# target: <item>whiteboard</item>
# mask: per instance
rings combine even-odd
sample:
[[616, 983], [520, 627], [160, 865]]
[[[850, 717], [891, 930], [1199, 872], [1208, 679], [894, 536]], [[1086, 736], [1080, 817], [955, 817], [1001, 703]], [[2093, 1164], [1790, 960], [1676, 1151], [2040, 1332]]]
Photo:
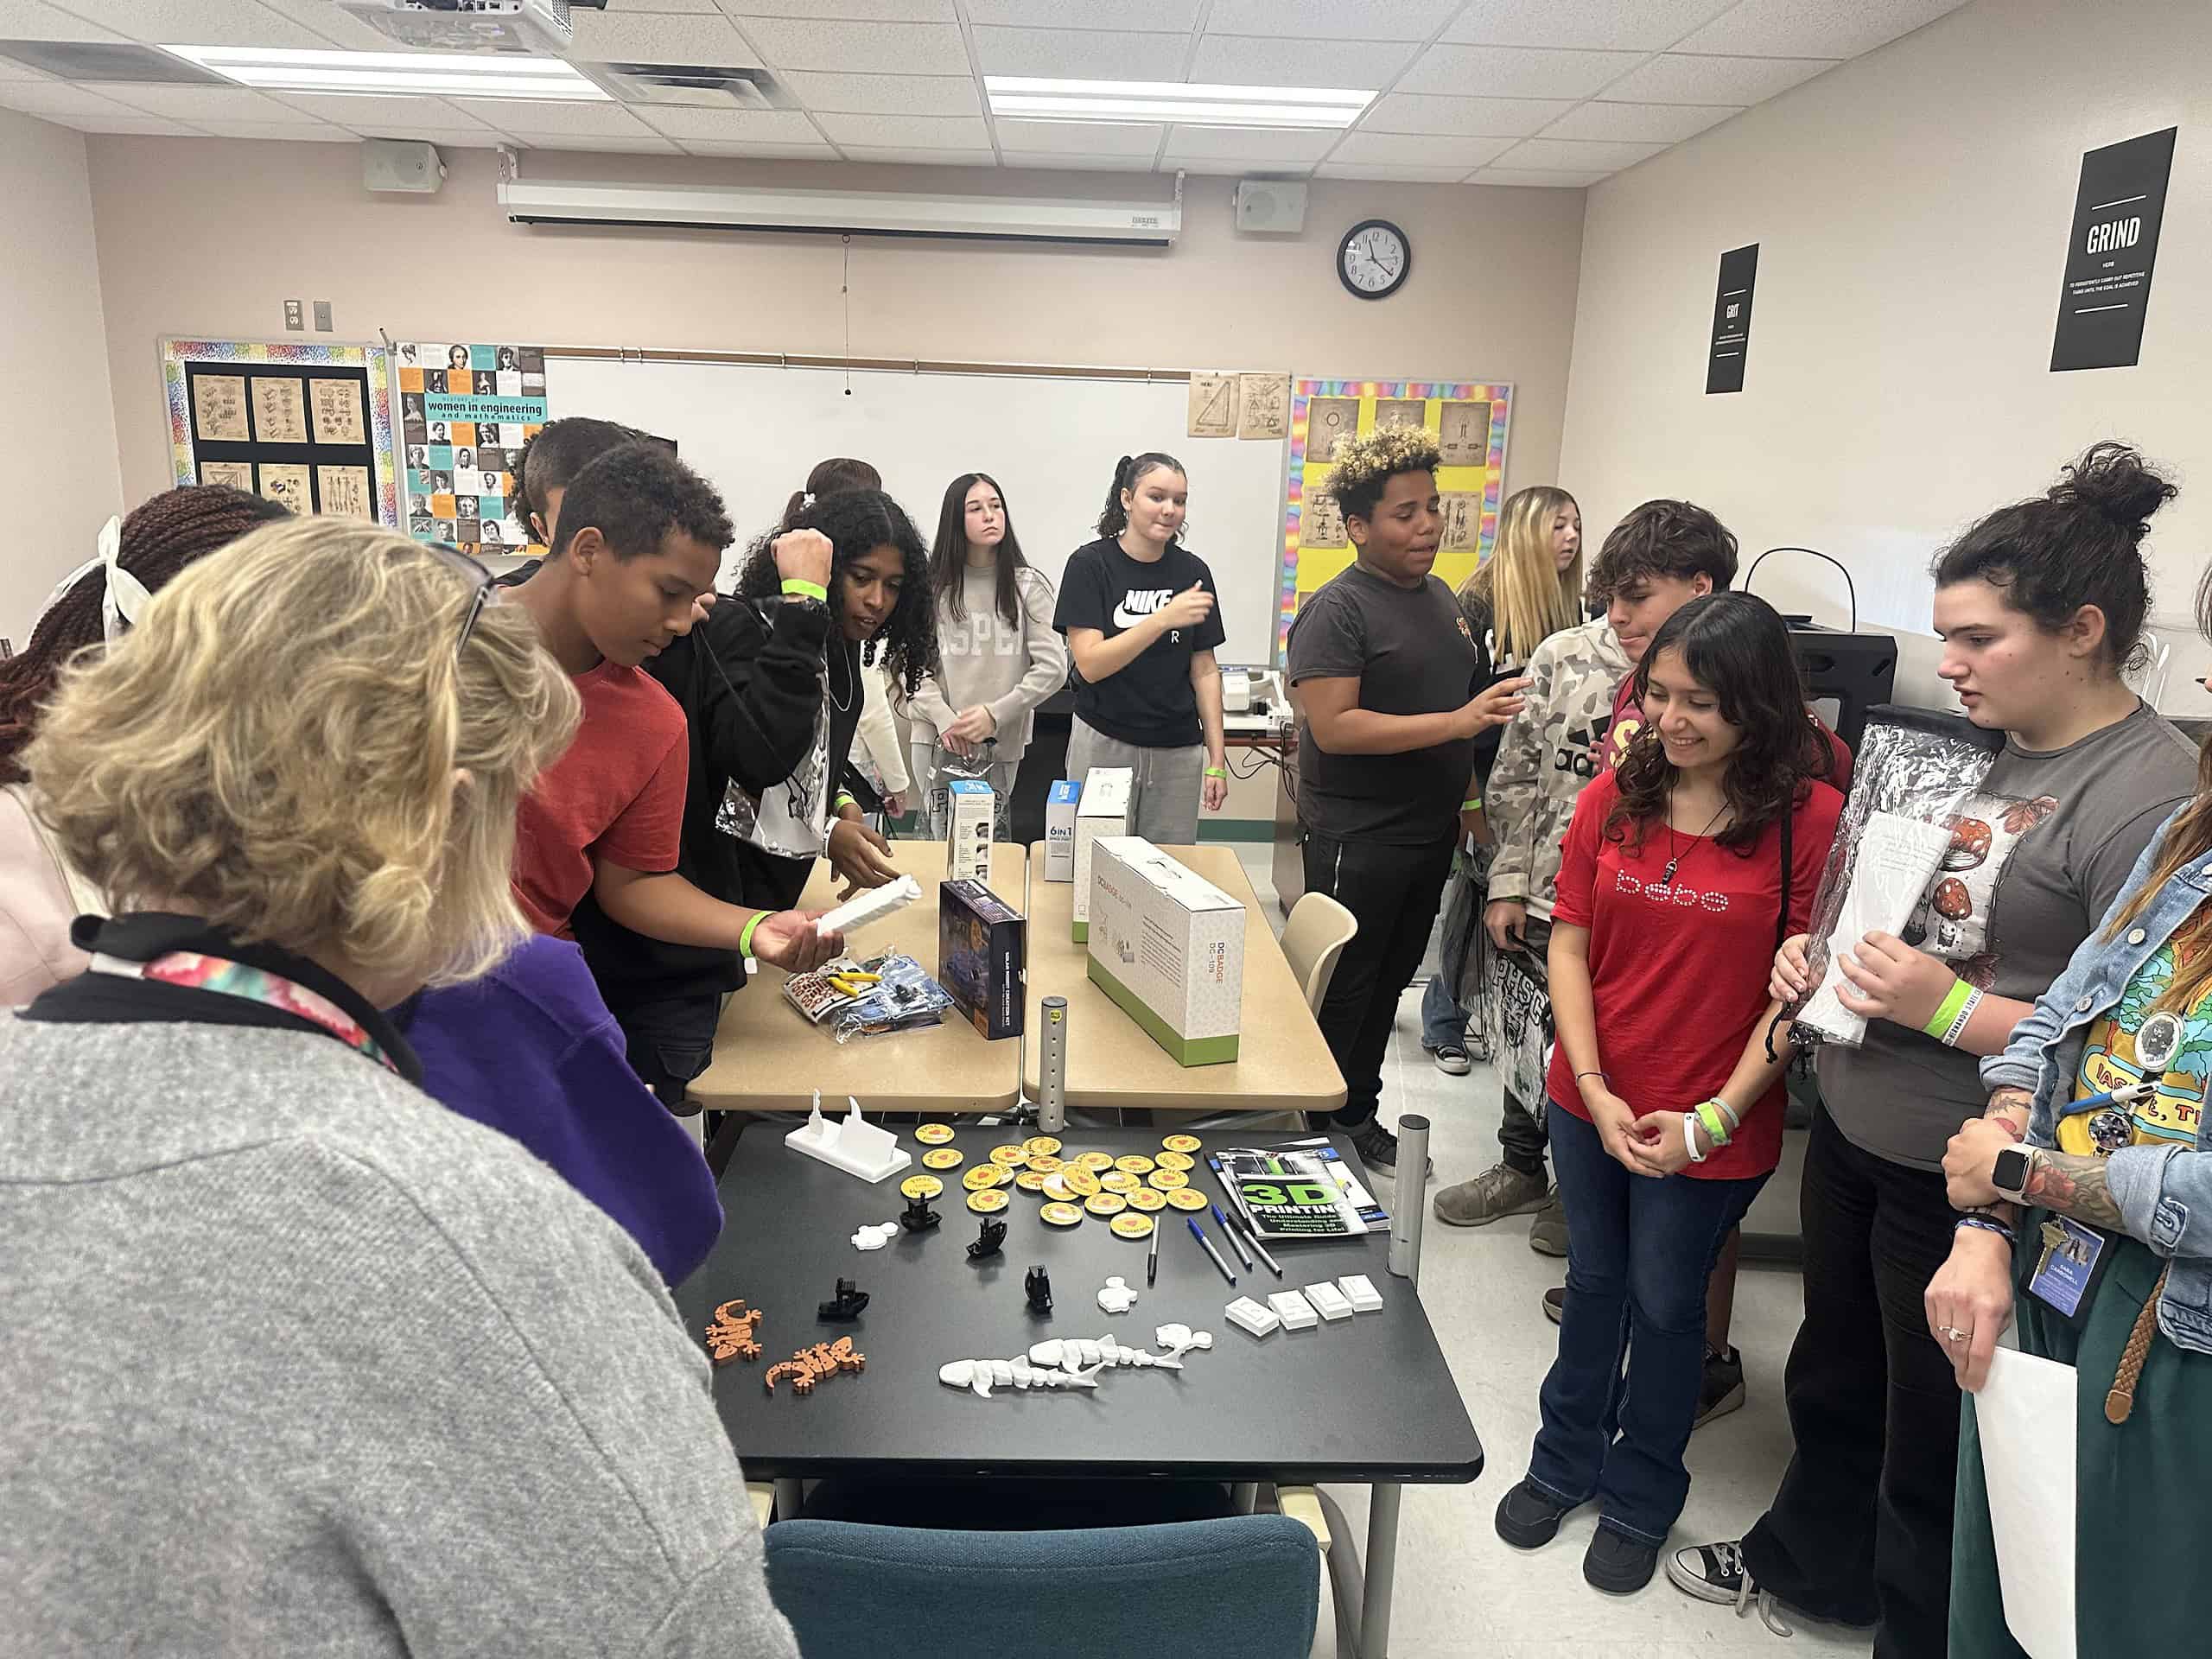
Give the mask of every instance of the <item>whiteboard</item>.
[[961, 473], [983, 471], [999, 480], [1025, 555], [1058, 586], [1068, 555], [1092, 539], [1115, 465], [1122, 455], [1156, 448], [1179, 457], [1191, 480], [1187, 545], [1211, 568], [1220, 595], [1226, 642], [1218, 654], [1224, 664], [1264, 665], [1270, 663], [1282, 535], [1285, 442], [1186, 438], [1187, 385], [1035, 377], [836, 371], [744, 365], [566, 358], [548, 353], [549, 414], [612, 418], [677, 441], [681, 454], [722, 492], [740, 540], [725, 565], [725, 587], [747, 543], [775, 522], [813, 464], [830, 455], [852, 455], [874, 465], [927, 541], [933, 538], [944, 491]]

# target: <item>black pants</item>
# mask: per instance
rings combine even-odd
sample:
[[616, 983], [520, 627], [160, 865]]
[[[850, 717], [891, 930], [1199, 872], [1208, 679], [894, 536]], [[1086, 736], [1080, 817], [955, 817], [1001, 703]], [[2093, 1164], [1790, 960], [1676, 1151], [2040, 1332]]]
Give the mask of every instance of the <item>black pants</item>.
[[1923, 1292], [1951, 1249], [1955, 1220], [1940, 1173], [1910, 1169], [1853, 1147], [1822, 1107], [1812, 1124], [1801, 1193], [1805, 1315], [1785, 1370], [1785, 1394], [1796, 1452], [1773, 1504], [1744, 1540], [1745, 1561], [1761, 1588], [1814, 1616], [1877, 1625], [1877, 1659], [1942, 1659], [1946, 1652], [1954, 1499], [1961, 1406], [1953, 1366], [1927, 1328]]
[[1382, 1062], [1387, 1052], [1400, 995], [1419, 969], [1450, 869], [1454, 842], [1450, 837], [1426, 848], [1332, 839], [1308, 832], [1302, 849], [1306, 891], [1327, 893], [1346, 906], [1357, 920], [1358, 931], [1343, 951], [1318, 1017], [1321, 1032], [1346, 1083], [1347, 1100], [1334, 1119], [1340, 1127], [1355, 1128], [1375, 1117], [1381, 1090]]
[[698, 1109], [688, 1103], [688, 1084], [708, 1069], [725, 995], [709, 992], [632, 1005], [612, 1010], [625, 1036], [626, 1057], [633, 1071], [664, 1104], [680, 1115], [689, 1116]]

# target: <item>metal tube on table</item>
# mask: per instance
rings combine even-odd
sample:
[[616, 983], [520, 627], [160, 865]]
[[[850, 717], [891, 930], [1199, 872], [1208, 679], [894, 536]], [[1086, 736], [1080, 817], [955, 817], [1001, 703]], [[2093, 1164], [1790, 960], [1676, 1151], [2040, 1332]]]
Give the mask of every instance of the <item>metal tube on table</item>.
[[[1387, 1659], [1392, 1608], [1402, 1487], [1397, 1483], [1376, 1483], [1370, 1487], [1370, 1516], [1360, 1624], [1359, 1659]], [[1404, 1120], [1401, 1119], [1401, 1145], [1404, 1145]]]
[[1424, 1188], [1431, 1123], [1425, 1116], [1405, 1113], [1398, 1119], [1398, 1170], [1414, 1172], [1413, 1187], [1409, 1201], [1401, 1178], [1393, 1206], [1388, 1265], [1390, 1273], [1417, 1283], [1425, 1211]]
[[1065, 997], [1052, 996], [1043, 999], [1041, 1007], [1043, 1024], [1039, 1035], [1040, 1052], [1038, 1123], [1040, 1132], [1057, 1135], [1065, 1129], [1066, 1119], [1065, 1090], [1067, 1002]]

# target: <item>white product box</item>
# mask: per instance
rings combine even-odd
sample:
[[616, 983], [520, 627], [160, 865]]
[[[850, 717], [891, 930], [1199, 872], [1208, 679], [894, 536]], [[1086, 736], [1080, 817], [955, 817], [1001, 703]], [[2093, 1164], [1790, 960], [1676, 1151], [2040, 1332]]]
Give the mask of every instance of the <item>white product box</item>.
[[1053, 782], [1048, 793], [1046, 823], [1046, 859], [1043, 877], [1046, 881], [1066, 883], [1074, 880], [1077, 812], [1084, 786], [1079, 780], [1065, 779]]
[[1243, 905], [1139, 836], [1102, 836], [1090, 844], [1089, 976], [1179, 1064], [1188, 1066], [1233, 1061], [1238, 1054], [1246, 914]]
[[976, 779], [954, 779], [948, 785], [948, 879], [988, 882], [990, 876], [990, 852], [995, 807], [995, 791], [988, 783]]
[[1097, 837], [1127, 835], [1134, 779], [1133, 769], [1093, 767], [1084, 781], [1075, 818], [1071, 878], [1073, 882], [1071, 941], [1080, 944], [1087, 939], [1090, 892], [1091, 849]]

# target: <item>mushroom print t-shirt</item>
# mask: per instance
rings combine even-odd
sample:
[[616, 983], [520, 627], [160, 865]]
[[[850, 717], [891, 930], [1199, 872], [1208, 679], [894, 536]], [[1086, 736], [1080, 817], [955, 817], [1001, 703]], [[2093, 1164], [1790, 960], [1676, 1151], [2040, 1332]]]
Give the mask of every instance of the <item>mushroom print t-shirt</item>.
[[[2165, 817], [2194, 791], [2197, 753], [2185, 735], [2139, 702], [2134, 713], [2059, 750], [2031, 753], [2008, 739], [1976, 795], [1955, 821], [1950, 846], [1902, 936], [1905, 942], [1942, 960], [1959, 977], [1996, 995], [2031, 1003], [2049, 988], [2117, 897], [2136, 860]], [[1853, 1143], [1871, 1153], [1910, 1167], [1939, 1170], [1945, 1146], [1961, 1122], [1986, 1107], [1976, 1056], [1885, 1020], [1874, 1020], [1858, 1048], [1832, 1044], [1819, 1050], [1816, 1065], [1822, 1097], [1836, 1124]]]

